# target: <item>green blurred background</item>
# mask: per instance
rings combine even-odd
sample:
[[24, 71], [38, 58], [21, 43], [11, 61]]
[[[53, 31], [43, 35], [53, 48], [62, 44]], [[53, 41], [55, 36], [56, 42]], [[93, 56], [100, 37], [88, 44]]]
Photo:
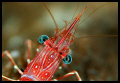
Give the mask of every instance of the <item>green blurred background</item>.
[[[50, 37], [53, 35], [55, 27], [54, 23], [50, 15], [42, 3], [38, 2], [2, 2], [2, 52], [6, 50], [8, 50], [11, 52], [12, 56], [19, 67], [25, 69], [27, 65], [26, 60], [26, 54], [27, 48], [25, 42], [27, 39], [31, 39], [33, 41], [33, 45], [31, 55], [31, 59], [33, 59], [35, 55], [37, 46], [41, 44], [38, 43], [38, 37], [41, 35], [47, 35]], [[90, 38], [78, 39], [77, 42], [76, 42], [71, 45], [70, 54], [72, 55], [73, 59], [72, 63], [57, 71], [56, 72], [53, 78], [56, 78], [62, 76], [67, 73], [73, 70], [79, 71], [78, 72], [80, 76], [81, 76], [82, 80], [88, 80], [86, 81], [93, 80], [101, 81], [104, 80], [113, 80], [117, 81], [118, 79], [118, 37], [96, 37], [94, 38]], [[112, 2], [108, 4], [99, 9], [95, 12], [86, 20], [81, 24], [79, 25], [77, 30], [76, 31], [75, 35], [77, 38], [86, 36], [91, 35], [117, 35], [118, 33], [118, 3], [116, 2]], [[60, 3], [54, 2], [55, 3], [50, 2], [46, 2], [46, 4], [52, 13], [56, 21], [60, 28], [64, 27], [65, 23], [62, 21], [65, 20], [69, 22], [71, 20], [76, 8], [78, 3], [74, 2], [58, 2]], [[75, 16], [77, 16], [87, 5], [87, 9], [84, 12], [81, 18], [81, 21], [86, 18], [89, 14], [99, 7], [105, 3], [99, 2], [80, 2], [78, 9]], [[8, 58], [5, 56], [2, 60], [2, 74], [6, 76], [14, 79], [18, 79], [20, 78], [20, 74], [18, 74], [18, 72], [14, 70]], [[73, 75], [69, 77], [64, 79], [62, 79], [66, 81], [77, 80], [75, 76], [76, 75]]]

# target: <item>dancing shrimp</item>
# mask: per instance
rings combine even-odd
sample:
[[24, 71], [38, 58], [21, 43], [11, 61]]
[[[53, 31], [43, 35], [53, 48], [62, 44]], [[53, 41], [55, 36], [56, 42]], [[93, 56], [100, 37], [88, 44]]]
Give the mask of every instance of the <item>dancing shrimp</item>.
[[[30, 58], [31, 41], [29, 40], [27, 40], [28, 48], [28, 56], [27, 61], [29, 65], [27, 67], [23, 73], [21, 71], [17, 66], [11, 58], [10, 60], [12, 61], [12, 65], [13, 63], [15, 69], [17, 69], [20, 74], [22, 74], [21, 78], [19, 79], [22, 80], [45, 80], [43, 81], [51, 80], [51, 79], [58, 67], [60, 62], [61, 62], [62, 58], [64, 63], [65, 61], [65, 64], [68, 64], [72, 62], [72, 58], [71, 55], [68, 54], [69, 50], [69, 45], [70, 47], [71, 43], [75, 41], [74, 33], [76, 29], [80, 22], [79, 23], [80, 19], [80, 18], [83, 13], [83, 12], [87, 7], [87, 5], [84, 10], [76, 17], [73, 19], [68, 23], [65, 21], [64, 21], [66, 25], [65, 26], [64, 28], [59, 30], [58, 26], [56, 22], [53, 17], [54, 22], [56, 27], [54, 37], [53, 35], [50, 39], [48, 36], [44, 35], [43, 35], [39, 37], [39, 41], [40, 43], [45, 45], [45, 46], [41, 51], [36, 54], [35, 58], [34, 58], [31, 62], [29, 58]], [[67, 74], [62, 77], [55, 79], [52, 80], [59, 80], [68, 76], [74, 74], [76, 75], [78, 80], [82, 80], [81, 79], [78, 73], [75, 70]], [[4, 51], [2, 55], [2, 56], [7, 55], [8, 55], [9, 58], [11, 56], [9, 52], [8, 51]], [[46, 8], [48, 7], [44, 4]], [[51, 16], [53, 16], [52, 13]]]

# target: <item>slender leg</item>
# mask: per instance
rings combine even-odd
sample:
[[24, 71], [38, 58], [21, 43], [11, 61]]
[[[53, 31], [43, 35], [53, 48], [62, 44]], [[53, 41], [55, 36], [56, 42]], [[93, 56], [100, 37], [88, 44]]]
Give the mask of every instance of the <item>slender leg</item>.
[[78, 81], [82, 81], [82, 80], [79, 75], [77, 71], [74, 70], [68, 73], [63, 76], [60, 77], [56, 79], [51, 80], [54, 81], [60, 80], [67, 77], [72, 75], [75, 74], [78, 80]]
[[15, 80], [2, 75], [2, 78], [9, 81], [18, 81], [20, 80]]
[[[16, 69], [22, 76], [23, 73], [16, 64], [11, 55], [9, 51], [4, 51], [2, 54], [2, 59], [6, 54], [7, 56], [11, 62], [14, 67], [14, 69]], [[2, 78], [7, 80], [11, 80], [12, 82], [12, 79], [8, 78], [7, 77], [2, 75]]]
[[[28, 39], [27, 41], [26, 39], [27, 48], [28, 46], [27, 53], [27, 63], [29, 64], [31, 62], [30, 59], [30, 54], [31, 56], [30, 52], [31, 53], [32, 41]], [[42, 51], [43, 47], [42, 45], [38, 45], [37, 50], [36, 48], [37, 53], [36, 54], [40, 52], [41, 49]]]
[[30, 55], [31, 51], [32, 41], [28, 39], [27, 41], [26, 39], [26, 43], [28, 47], [27, 52], [27, 62], [29, 65], [30, 61]]

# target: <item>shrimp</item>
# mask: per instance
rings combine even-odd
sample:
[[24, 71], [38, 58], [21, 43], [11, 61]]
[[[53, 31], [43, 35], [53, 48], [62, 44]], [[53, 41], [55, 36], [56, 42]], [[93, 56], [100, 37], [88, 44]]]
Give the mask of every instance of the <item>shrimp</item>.
[[[74, 61], [76, 62], [75, 65], [77, 65], [78, 63], [77, 61], [79, 61], [79, 60], [77, 60], [77, 57], [80, 57], [80, 55], [84, 55], [84, 51], [82, 53], [79, 53], [79, 50], [75, 50], [77, 53], [75, 53], [75, 55], [72, 54], [73, 57], [73, 60], [75, 60], [70, 64], [70, 65], [68, 65], [68, 69], [71, 64], [74, 63]], [[80, 40], [82, 42], [82, 41], [88, 41], [86, 39]], [[72, 68], [74, 68], [74, 66], [72, 67], [72, 66], [70, 67], [72, 71]], [[85, 17], [83, 15], [81, 19]], [[81, 45], [81, 49], [83, 47], [83, 45]], [[78, 68], [78, 69], [76, 68], [77, 70], [80, 70], [80, 68]], [[81, 25], [82, 26], [83, 23], [85, 23], [83, 22]], [[43, 32], [39, 34], [43, 34]], [[91, 39], [95, 39], [95, 38], [91, 38]], [[79, 56], [76, 56], [77, 55], [80, 54]], [[83, 30], [82, 28], [81, 30]], [[78, 46], [77, 48], [79, 48]], [[85, 52], [86, 54], [87, 52]], [[83, 61], [84, 63], [85, 61]], [[88, 19], [85, 22], [87, 21]], [[80, 30], [77, 30], [80, 31]], [[86, 43], [86, 42], [83, 42]], [[80, 43], [79, 44], [77, 43], [79, 45]], [[82, 57], [82, 58], [84, 58]], [[47, 3], [46, 3], [47, 4]], [[88, 9], [87, 10], [88, 10]], [[90, 17], [89, 17], [90, 18]], [[42, 25], [41, 25], [42, 26]], [[60, 26], [59, 26], [60, 27]], [[78, 28], [79, 29], [79, 28]], [[97, 28], [98, 29], [98, 28]], [[84, 31], [83, 31], [84, 32]], [[79, 37], [80, 37], [80, 36]], [[102, 40], [102, 39], [101, 40]], [[71, 48], [72, 49], [72, 48]], [[77, 54], [78, 53], [78, 54]], [[97, 56], [96, 56], [97, 57]], [[75, 58], [76, 57], [76, 58]], [[86, 58], [86, 57], [85, 57]], [[88, 60], [89, 61], [89, 60]], [[80, 61], [81, 62], [81, 61]], [[84, 77], [84, 76], [83, 77]]]

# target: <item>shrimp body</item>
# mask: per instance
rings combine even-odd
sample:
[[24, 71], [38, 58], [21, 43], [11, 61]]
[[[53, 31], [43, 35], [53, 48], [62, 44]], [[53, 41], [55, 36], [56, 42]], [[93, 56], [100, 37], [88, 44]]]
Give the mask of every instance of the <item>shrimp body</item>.
[[37, 54], [37, 55], [31, 62], [27, 67], [24, 72], [21, 78], [20, 77], [20, 81], [29, 80], [29, 81], [31, 80], [35, 81], [40, 80], [38, 81], [43, 80], [45, 81], [46, 80], [50, 80], [52, 77], [55, 71], [59, 65], [60, 61], [61, 61], [61, 57], [59, 53], [57, 52], [52, 48], [48, 46], [45, 46], [41, 52]]
[[69, 22], [68, 24], [66, 23], [65, 27], [60, 30], [57, 27], [55, 30], [55, 34], [50, 38], [44, 42], [45, 47], [38, 53], [37, 54], [34, 59], [30, 62], [25, 70], [22, 75], [20, 79], [20, 81], [26, 81], [24, 80], [33, 81], [47, 81], [51, 80], [61, 61], [65, 56], [66, 58], [67, 53], [69, 52], [69, 48], [72, 42], [73, 44], [74, 40], [74, 33], [76, 29], [79, 24], [80, 18], [84, 11], [87, 7], [87, 5], [84, 10], [76, 17]]

